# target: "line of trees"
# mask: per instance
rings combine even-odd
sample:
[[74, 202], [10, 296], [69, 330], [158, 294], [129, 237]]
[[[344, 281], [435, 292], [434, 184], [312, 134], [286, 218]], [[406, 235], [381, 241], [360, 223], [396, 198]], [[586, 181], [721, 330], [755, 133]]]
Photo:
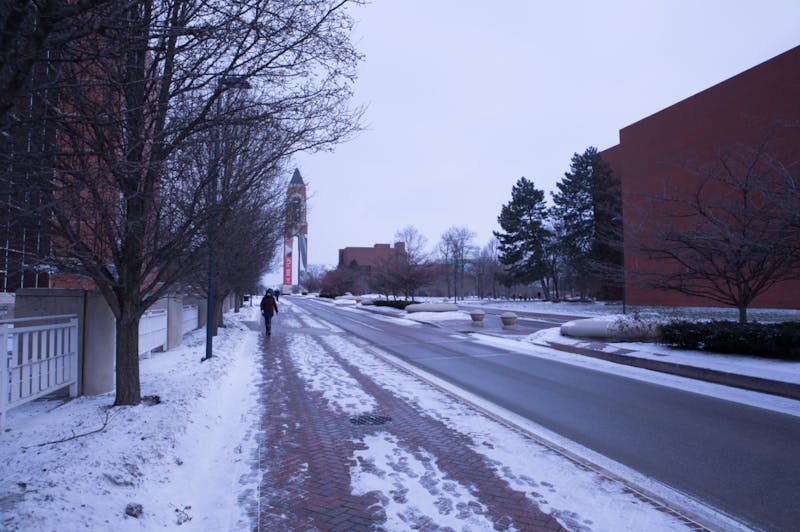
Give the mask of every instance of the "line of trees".
[[594, 148], [573, 156], [570, 168], [551, 195], [552, 207], [546, 204], [545, 193], [524, 177], [513, 186], [511, 201], [503, 206], [498, 221], [502, 230], [495, 233], [499, 242], [499, 260], [505, 267], [503, 274], [505, 283], [539, 283], [548, 299], [560, 299], [567, 288], [583, 297], [614, 299], [624, 296], [625, 275], [638, 286], [676, 292], [738, 309], [740, 323], [747, 322], [747, 311], [754, 301], [781, 282], [800, 280], [800, 198], [797, 175], [797, 125], [781, 123], [773, 125], [758, 146], [737, 145], [717, 150], [715, 158], [705, 158], [703, 163], [676, 162], [678, 170], [673, 179], [664, 179], [661, 194], [641, 198], [627, 207], [647, 210], [637, 215], [638, 225], [628, 227], [628, 247], [653, 260], [642, 270], [624, 272], [621, 193], [619, 182]]
[[282, 175], [289, 158], [298, 151], [324, 149], [350, 137], [358, 129], [361, 110], [349, 105], [359, 55], [349, 40], [353, 23], [346, 9], [354, 0], [288, 0], [277, 3], [266, 0], [168, 0], [47, 2], [43, 3], [12, 1], [0, 9], [4, 60], [16, 49], [19, 60], [6, 61], [0, 70], [1, 103], [3, 190], [13, 191], [8, 203], [12, 219], [35, 224], [50, 245], [39, 267], [89, 278], [106, 299], [116, 319], [116, 405], [139, 404], [138, 323], [144, 311], [167, 291], [184, 284], [202, 290], [201, 274], [212, 246], [219, 251], [220, 292], [238, 289], [236, 277], [246, 281], [269, 265], [282, 229]]
[[608, 165], [593, 146], [582, 154], [573, 154], [570, 170], [557, 185], [557, 192], [551, 193], [553, 205], [548, 207], [544, 190], [536, 188], [533, 182], [522, 176], [513, 187], [511, 200], [502, 207], [498, 220], [501, 230], [494, 233], [498, 241], [499, 260], [505, 267], [502, 277], [505, 284], [529, 285], [535, 282], [541, 286], [547, 300], [559, 300], [565, 293], [565, 286], [571, 292], [576, 292], [581, 298], [596, 297], [603, 299], [617, 298], [622, 288], [622, 217], [619, 184]]
[[[505, 294], [558, 300], [568, 296], [609, 300], [624, 299], [623, 234], [620, 184], [594, 147], [572, 156], [570, 168], [551, 195], [549, 206], [544, 192], [523, 176], [513, 186], [510, 201], [502, 206], [498, 221], [501, 229], [487, 246], [480, 250], [474, 244], [474, 234], [468, 227], [451, 227], [441, 237], [434, 255], [421, 252], [425, 245], [411, 245], [414, 270], [395, 259], [371, 266], [367, 276], [357, 263], [328, 273], [321, 280], [335, 292], [374, 291], [388, 296], [412, 298], [417, 293], [456, 298], [468, 295], [498, 295], [497, 284], [504, 286]], [[718, 151], [715, 162], [691, 165], [683, 161], [675, 181], [664, 180], [662, 194], [640, 199], [639, 207], [648, 210], [641, 223], [628, 229], [629, 247], [656, 261], [645, 270], [626, 273], [638, 285], [678, 292], [739, 309], [739, 322], [747, 322], [747, 310], [756, 298], [782, 282], [800, 279], [800, 189], [796, 165], [796, 124], [776, 125], [759, 146], [738, 146]], [[397, 232], [395, 241], [424, 242], [415, 228]]]
[[498, 220], [501, 230], [494, 232], [494, 238], [482, 249], [474, 244], [475, 233], [466, 226], [453, 226], [443, 233], [434, 253], [424, 253], [425, 240], [413, 226], [397, 232], [394, 240], [411, 244], [406, 258], [394, 258], [370, 266], [366, 276], [364, 265], [344, 265], [321, 276], [320, 287], [334, 293], [370, 291], [388, 296], [412, 298], [421, 291], [427, 294], [456, 299], [469, 295], [498, 297], [501, 286], [505, 295], [558, 300], [568, 294], [582, 298], [620, 299], [623, 287], [622, 244], [622, 218], [619, 182], [593, 146], [580, 154], [573, 154], [569, 170], [557, 185], [557, 192], [551, 193], [553, 206], [548, 206], [544, 190], [537, 189], [533, 182], [522, 176], [513, 187], [511, 200], [502, 207]]
[[[481, 249], [475, 243], [475, 233], [466, 226], [454, 226], [447, 229], [431, 251], [426, 237], [414, 226], [408, 226], [395, 232], [395, 241], [404, 243], [405, 251], [369, 264], [343, 264], [334, 269], [327, 269], [318, 265], [309, 266], [307, 288], [311, 291], [323, 291], [333, 295], [352, 293], [372, 293], [382, 295], [387, 298], [412, 300], [420, 295], [463, 299], [467, 296], [499, 297], [503, 268], [499, 261], [497, 241], [493, 238]], [[501, 292], [510, 297], [513, 291], [521, 295], [527, 291], [523, 287], [509, 285]]]

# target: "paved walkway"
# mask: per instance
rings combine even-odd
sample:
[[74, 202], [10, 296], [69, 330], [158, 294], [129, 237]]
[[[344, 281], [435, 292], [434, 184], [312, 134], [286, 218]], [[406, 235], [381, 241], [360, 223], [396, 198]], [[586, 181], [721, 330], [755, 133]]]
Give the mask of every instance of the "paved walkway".
[[[472, 495], [486, 508], [484, 516], [492, 522], [497, 530], [513, 529], [531, 531], [564, 530], [555, 519], [545, 514], [521, 492], [511, 489], [506, 481], [497, 477], [485, 458], [471, 450], [466, 436], [456, 432], [383, 389], [336, 353], [328, 351], [378, 404], [377, 413], [390, 413], [392, 419], [383, 425], [357, 425], [327, 408], [322, 394], [308, 392], [294, 368], [287, 343], [291, 334], [332, 334], [321, 330], [299, 329], [292, 330], [281, 326], [292, 313], [291, 306], [285, 305], [271, 337], [261, 339], [264, 362], [262, 397], [265, 412], [262, 423], [260, 462], [263, 478], [256, 512], [259, 531], [288, 530], [376, 530], [386, 518], [383, 505], [377, 494], [352, 495], [349, 474], [359, 440], [369, 433], [388, 432], [405, 442], [418, 460], [427, 461], [434, 457], [437, 465], [449, 478], [471, 488]], [[422, 530], [439, 530], [437, 526], [423, 517], [408, 527]], [[392, 494], [399, 503], [407, 496], [401, 489]]]

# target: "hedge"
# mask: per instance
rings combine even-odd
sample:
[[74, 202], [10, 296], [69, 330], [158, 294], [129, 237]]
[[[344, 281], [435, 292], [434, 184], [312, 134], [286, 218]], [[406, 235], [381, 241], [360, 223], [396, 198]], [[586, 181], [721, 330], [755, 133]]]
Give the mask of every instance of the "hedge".
[[318, 297], [322, 298], [334, 299], [344, 294], [338, 292], [334, 292], [326, 290], [323, 290], [319, 292]]
[[407, 306], [413, 303], [413, 301], [405, 300], [375, 300], [374, 303], [375, 306], [381, 306], [390, 307], [402, 310]]
[[794, 360], [800, 360], [800, 322], [788, 322], [772, 324], [752, 323], [741, 324], [736, 322], [726, 321], [695, 322], [687, 321], [674, 321], [662, 325], [660, 342], [669, 346], [686, 349], [709, 351], [731, 354], [741, 354], [767, 358]]

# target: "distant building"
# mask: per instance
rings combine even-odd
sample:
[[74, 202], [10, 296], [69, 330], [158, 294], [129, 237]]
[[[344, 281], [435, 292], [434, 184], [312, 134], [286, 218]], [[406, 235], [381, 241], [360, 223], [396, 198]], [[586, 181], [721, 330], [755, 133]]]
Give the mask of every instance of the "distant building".
[[374, 268], [395, 258], [404, 256], [406, 252], [404, 242], [396, 242], [394, 248], [389, 244], [376, 244], [372, 247], [347, 247], [339, 250], [339, 258], [338, 267], [343, 268], [347, 267], [352, 268], [357, 268], [364, 273], [368, 273]]
[[[624, 234], [625, 295], [629, 304], [692, 305], [704, 306], [715, 305], [711, 300], [685, 296], [679, 292], [658, 290], [642, 281], [644, 274], [667, 271], [676, 265], [652, 259], [642, 251], [640, 230], [664, 214], [649, 207], [648, 199], [669, 193], [670, 189], [693, 190], [699, 182], [698, 174], [688, 171], [689, 167], [712, 166], [723, 150], [734, 150], [762, 145], [772, 130], [770, 158], [777, 164], [781, 164], [799, 180], [800, 140], [800, 45], [782, 54], [620, 130], [618, 144], [601, 153], [621, 182]], [[755, 300], [752, 306], [766, 308], [800, 308], [800, 282], [787, 281], [777, 285]]]

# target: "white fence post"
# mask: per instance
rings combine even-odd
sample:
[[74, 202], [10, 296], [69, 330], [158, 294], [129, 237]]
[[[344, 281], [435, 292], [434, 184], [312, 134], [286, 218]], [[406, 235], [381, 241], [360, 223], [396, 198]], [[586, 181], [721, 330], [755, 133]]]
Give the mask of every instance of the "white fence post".
[[70, 378], [73, 382], [69, 389], [69, 393], [70, 397], [76, 397], [78, 392], [78, 319], [76, 318], [70, 320], [70, 349], [72, 363], [71, 366]]

